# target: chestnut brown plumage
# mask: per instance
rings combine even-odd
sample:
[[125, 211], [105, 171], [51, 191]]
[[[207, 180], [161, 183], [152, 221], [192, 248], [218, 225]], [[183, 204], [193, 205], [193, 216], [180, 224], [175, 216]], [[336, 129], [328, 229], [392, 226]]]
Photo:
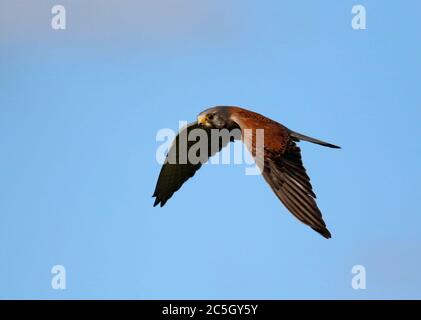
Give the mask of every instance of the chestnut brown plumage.
[[[321, 234], [326, 238], [330, 238], [331, 234], [327, 228], [315, 200], [316, 197], [302, 161], [300, 148], [296, 144], [301, 140], [332, 148], [340, 147], [295, 132], [275, 121], [256, 113], [242, 108], [230, 106], [218, 106], [203, 111], [198, 117], [198, 121], [191, 124], [184, 128], [187, 134], [194, 129], [201, 128], [207, 131], [209, 138], [211, 129], [240, 129], [242, 134], [238, 137], [231, 137], [231, 141], [235, 139], [241, 139], [255, 158], [263, 159], [259, 165], [265, 180], [279, 199], [294, 216], [302, 222]], [[202, 163], [191, 163], [188, 158], [186, 163], [179, 163], [178, 158], [180, 150], [179, 145], [180, 133], [176, 138], [169, 151], [166, 161], [162, 167], [153, 196], [155, 200], [154, 206], [159, 204], [163, 206], [182, 185], [187, 180], [201, 167]], [[254, 133], [258, 129], [263, 129], [264, 140], [263, 157], [258, 158], [260, 148], [256, 148], [256, 140], [255, 135], [244, 135], [247, 129]], [[229, 141], [220, 141], [217, 149], [209, 147], [206, 159], [210, 157], [227, 145]], [[175, 153], [177, 161], [173, 163], [167, 161], [170, 153]], [[198, 141], [187, 141], [187, 150]]]

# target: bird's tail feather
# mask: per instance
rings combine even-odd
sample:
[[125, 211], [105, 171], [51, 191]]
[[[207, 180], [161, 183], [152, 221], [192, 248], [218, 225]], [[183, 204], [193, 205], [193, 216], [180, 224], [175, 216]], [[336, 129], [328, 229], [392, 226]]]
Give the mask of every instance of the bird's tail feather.
[[290, 133], [291, 137], [296, 138], [296, 139], [310, 142], [321, 145], [327, 147], [340, 149], [341, 147], [335, 145], [307, 136], [304, 135], [293, 131], [290, 131]]

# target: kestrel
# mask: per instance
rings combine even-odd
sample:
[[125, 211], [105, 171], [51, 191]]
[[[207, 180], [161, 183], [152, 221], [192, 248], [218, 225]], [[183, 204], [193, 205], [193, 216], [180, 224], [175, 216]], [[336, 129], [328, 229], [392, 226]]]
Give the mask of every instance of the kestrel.
[[[302, 161], [300, 148], [296, 144], [301, 140], [332, 148], [340, 148], [338, 146], [315, 139], [293, 131], [275, 121], [257, 113], [239, 107], [229, 106], [218, 106], [206, 110], [200, 113], [196, 122], [189, 124], [178, 134], [169, 150], [166, 160], [161, 169], [153, 197], [155, 197], [154, 206], [158, 205], [163, 206], [182, 185], [188, 179], [193, 176], [206, 160], [218, 152], [231, 141], [241, 139], [256, 161], [265, 180], [279, 199], [296, 218], [316, 231], [326, 238], [330, 238], [331, 234], [327, 228], [315, 200], [316, 197]], [[209, 137], [209, 146], [207, 154], [201, 159], [205, 161], [194, 162], [187, 158], [184, 162], [180, 161], [182, 133], [186, 136], [194, 129], [203, 129], [210, 138], [212, 129], [219, 129], [238, 130], [241, 134], [224, 141], [218, 139], [216, 148], [211, 148], [211, 142]], [[259, 149], [255, 135], [259, 128], [263, 134], [263, 147]], [[197, 140], [187, 141], [185, 151], [189, 151]], [[171, 154], [175, 156], [175, 162], [168, 161]], [[244, 134], [251, 131], [253, 134]]]

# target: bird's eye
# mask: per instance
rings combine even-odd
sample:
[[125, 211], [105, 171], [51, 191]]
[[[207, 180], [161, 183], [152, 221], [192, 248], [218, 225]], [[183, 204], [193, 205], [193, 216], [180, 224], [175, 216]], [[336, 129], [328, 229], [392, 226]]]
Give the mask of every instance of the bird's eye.
[[214, 115], [212, 114], [210, 114], [206, 117], [210, 120], [212, 120], [214, 117]]

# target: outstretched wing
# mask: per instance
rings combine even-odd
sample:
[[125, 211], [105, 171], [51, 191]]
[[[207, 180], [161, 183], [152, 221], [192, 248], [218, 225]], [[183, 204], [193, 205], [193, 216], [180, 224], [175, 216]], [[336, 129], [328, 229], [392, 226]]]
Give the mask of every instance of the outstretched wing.
[[283, 154], [281, 155], [265, 150], [265, 164], [263, 172], [263, 176], [277, 196], [292, 214], [302, 222], [309, 226], [326, 238], [330, 238], [331, 234], [327, 228], [315, 200], [316, 196], [312, 189], [309, 176], [307, 174], [302, 161], [300, 149], [294, 141], [290, 140]]
[[330, 147], [338, 147], [319, 140], [293, 132], [282, 125], [272, 120], [261, 115], [247, 110], [235, 108], [231, 108], [231, 116], [240, 127], [243, 132], [247, 129], [255, 130], [260, 129], [264, 129], [264, 141], [263, 156], [261, 156], [262, 149], [256, 147], [257, 142], [253, 135], [244, 135], [243, 141], [255, 159], [258, 167], [262, 169], [262, 174], [264, 178], [279, 199], [295, 217], [327, 238], [331, 237], [315, 200], [316, 196], [312, 189], [309, 176], [307, 174], [302, 161], [300, 148], [295, 144], [300, 140], [304, 140]]
[[[231, 136], [228, 140], [221, 137], [217, 141], [212, 141], [211, 136], [211, 130], [206, 127], [201, 126], [196, 122], [188, 125], [178, 134], [169, 150], [166, 160], [161, 169], [153, 196], [155, 199], [154, 206], [160, 204], [161, 208], [183, 184], [187, 180], [194, 175], [207, 160], [218, 152], [232, 140]], [[196, 156], [200, 158], [200, 161], [195, 161], [189, 157], [189, 151], [194, 151], [192, 149], [203, 137], [207, 137], [207, 150], [206, 154], [200, 154], [200, 147], [196, 151]], [[194, 138], [190, 135], [194, 129], [202, 130], [202, 135], [197, 135], [191, 142], [188, 137]], [[212, 145], [213, 142], [217, 145]]]

